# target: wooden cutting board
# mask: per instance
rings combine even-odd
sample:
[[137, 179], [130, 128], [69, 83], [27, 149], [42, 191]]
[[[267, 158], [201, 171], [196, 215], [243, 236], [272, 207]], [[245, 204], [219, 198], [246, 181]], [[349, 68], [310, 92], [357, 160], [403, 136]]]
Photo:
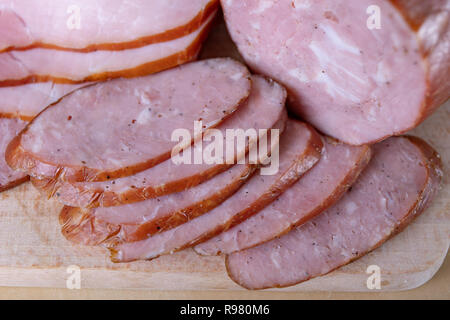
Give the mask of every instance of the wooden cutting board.
[[[163, 290], [243, 290], [228, 279], [222, 257], [200, 257], [190, 250], [163, 257], [151, 262], [139, 262], [127, 264], [113, 264], [109, 260], [107, 251], [103, 249], [72, 245], [61, 236], [58, 215], [62, 206], [55, 201], [45, 199], [28, 183], [13, 190], [0, 194], [0, 286], [50, 287], [65, 288], [69, 276], [68, 267], [74, 265], [81, 268], [81, 287], [86, 288], [125, 288]], [[366, 269], [372, 265], [379, 266], [381, 271], [381, 290], [386, 291], [404, 290], [415, 288], [427, 282], [435, 274], [442, 264], [447, 253], [450, 240], [450, 182], [448, 175], [450, 168], [450, 103], [448, 103], [412, 133], [425, 139], [442, 154], [445, 176], [442, 190], [429, 209], [402, 233], [365, 257], [328, 275], [293, 287], [276, 290], [287, 291], [368, 291]], [[218, 22], [200, 57], [230, 56], [239, 59], [239, 55], [230, 41], [222, 21]]]

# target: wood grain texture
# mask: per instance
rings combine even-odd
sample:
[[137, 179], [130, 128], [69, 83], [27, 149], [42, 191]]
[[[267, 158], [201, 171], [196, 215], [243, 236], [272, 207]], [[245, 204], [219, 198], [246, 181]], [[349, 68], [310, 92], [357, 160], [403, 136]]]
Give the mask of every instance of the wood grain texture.
[[[28, 183], [0, 195], [0, 286], [66, 288], [67, 266], [76, 265], [81, 268], [81, 287], [89, 288], [176, 290], [243, 290], [227, 278], [222, 257], [200, 257], [191, 250], [180, 252], [171, 256], [165, 256], [150, 262], [139, 262], [127, 264], [113, 264], [109, 260], [107, 251], [101, 248], [74, 246], [61, 236], [58, 215], [62, 206], [55, 201], [46, 199]], [[367, 279], [366, 268], [371, 265], [377, 265], [381, 268], [382, 284], [382, 291], [395, 291], [415, 288], [427, 282], [435, 274], [442, 264], [448, 250], [450, 241], [450, 179], [450, 101], [412, 133], [425, 139], [442, 155], [445, 174], [442, 190], [425, 213], [403, 232], [369, 255], [324, 277], [318, 278], [296, 286], [275, 291], [368, 291], [366, 284]], [[205, 47], [202, 57], [225, 56], [238, 56], [229, 40], [221, 21]]]

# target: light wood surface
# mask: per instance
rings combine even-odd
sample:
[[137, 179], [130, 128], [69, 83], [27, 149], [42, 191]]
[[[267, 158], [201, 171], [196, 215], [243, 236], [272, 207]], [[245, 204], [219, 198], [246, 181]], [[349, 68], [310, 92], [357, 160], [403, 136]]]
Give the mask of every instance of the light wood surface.
[[[0, 194], [0, 286], [66, 288], [67, 266], [76, 265], [81, 267], [82, 288], [115, 289], [147, 289], [138, 291], [122, 291], [117, 296], [109, 291], [95, 291], [99, 294], [112, 297], [144, 297], [149, 295], [148, 290], [161, 292], [150, 294], [160, 299], [164, 295], [192, 298], [190, 290], [196, 290], [195, 297], [213, 297], [208, 293], [201, 293], [205, 290], [213, 290], [215, 295], [224, 295], [228, 298], [241, 296], [245, 298], [248, 293], [229, 280], [226, 274], [221, 257], [199, 257], [190, 250], [152, 261], [118, 265], [110, 263], [106, 251], [100, 248], [92, 248], [72, 245], [61, 236], [57, 218], [61, 205], [54, 201], [45, 199], [28, 183], [13, 190]], [[369, 255], [324, 277], [318, 278], [293, 287], [260, 294], [267, 297], [280, 297], [288, 292], [311, 292], [324, 291], [320, 296], [332, 295], [330, 291], [368, 291], [366, 284], [367, 279], [366, 268], [372, 264], [381, 267], [382, 291], [389, 292], [417, 288], [429, 281], [442, 265], [448, 251], [450, 230], [450, 182], [448, 176], [450, 165], [450, 102], [412, 133], [425, 139], [442, 154], [445, 172], [443, 189], [429, 209], [402, 233]], [[224, 31], [223, 25], [219, 25], [208, 44], [202, 56], [236, 55]], [[88, 297], [91, 291], [50, 291], [39, 289], [0, 289], [0, 297], [9, 292], [28, 292], [31, 296], [45, 292], [78, 297], [84, 293]], [[447, 282], [437, 286], [449, 297], [449, 270], [442, 278]], [[308, 293], [308, 297], [315, 297], [315, 293]], [[213, 44], [220, 43], [220, 47]]]
[[443, 266], [435, 276], [431, 280], [421, 287], [412, 290], [397, 292], [381, 292], [375, 291], [368, 293], [317, 292], [287, 292], [229, 291], [168, 291], [146, 290], [121, 290], [87, 289], [76, 290], [45, 288], [22, 288], [0, 287], [0, 299], [113, 299], [154, 299], [175, 300], [180, 299], [189, 300], [193, 299], [204, 300], [218, 299], [225, 300], [238, 300], [242, 299], [251, 300], [265, 299], [270, 300], [331, 299], [347, 299], [351, 300], [360, 299], [440, 299], [450, 300], [450, 257], [448, 256]]

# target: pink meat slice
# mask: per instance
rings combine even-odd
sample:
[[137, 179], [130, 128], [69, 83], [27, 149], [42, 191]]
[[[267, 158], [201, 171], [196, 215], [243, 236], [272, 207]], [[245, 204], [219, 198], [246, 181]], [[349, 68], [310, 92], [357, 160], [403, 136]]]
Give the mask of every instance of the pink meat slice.
[[26, 122], [18, 119], [0, 118], [0, 192], [1, 192], [16, 186], [19, 184], [28, 180], [28, 176], [21, 172], [12, 170], [6, 163], [4, 154], [7, 146], [12, 139], [26, 126]]
[[37, 1], [23, 0], [3, 0], [0, 4], [0, 51], [11, 49], [25, 48], [34, 46], [55, 47], [62, 49], [77, 49], [91, 51], [102, 49], [113, 50], [120, 50], [124, 48], [137, 47], [161, 41], [165, 41], [184, 36], [198, 28], [210, 11], [217, 7], [217, 0], [133, 0], [129, 1], [115, 0], [41, 0]]
[[240, 190], [212, 211], [178, 227], [137, 242], [120, 243], [113, 246], [111, 250], [113, 262], [125, 262], [152, 259], [164, 254], [171, 253], [201, 243], [241, 222], [256, 213], [275, 200], [281, 193], [298, 180], [301, 176], [315, 165], [320, 158], [320, 152], [323, 145], [320, 137], [313, 129], [302, 123], [291, 120], [288, 124], [280, 142], [280, 154], [279, 169], [276, 174], [265, 176], [258, 174], [254, 175]]
[[110, 51], [102, 50], [86, 53], [80, 52], [64, 51], [53, 49], [38, 48], [22, 51], [12, 51], [0, 53], [0, 87], [38, 82], [52, 81], [58, 83], [75, 83], [106, 80], [121, 77], [131, 77], [142, 76], [161, 71], [192, 60], [195, 58], [215, 16], [215, 11], [202, 26], [194, 32], [181, 38], [149, 45], [138, 48], [118, 51]]
[[181, 212], [185, 208], [191, 207], [195, 203], [200, 202], [204, 199], [207, 199], [221, 191], [231, 181], [238, 177], [242, 177], [244, 172], [248, 172], [245, 165], [234, 165], [232, 168], [197, 186], [178, 193], [176, 193], [123, 206], [93, 208], [91, 214], [103, 221], [116, 224], [138, 225], [162, 218], [177, 212]]
[[253, 247], [285, 234], [295, 227], [304, 224], [337, 202], [354, 182], [370, 160], [371, 152], [368, 146], [356, 147], [339, 143], [327, 138], [321, 159], [317, 165], [309, 171], [295, 184], [285, 192], [274, 202], [257, 214], [242, 223], [210, 240], [195, 247], [196, 252], [202, 255], [210, 255], [227, 254]]
[[[95, 211], [95, 215], [100, 214], [105, 221], [113, 223], [141, 223], [146, 211], [150, 210], [147, 214], [151, 215], [154, 201], [129, 207], [122, 207], [117, 205], [137, 202], [175, 192], [179, 192], [196, 185], [231, 166], [226, 163], [227, 153], [224, 149], [222, 164], [215, 163], [211, 164], [204, 162], [200, 164], [176, 164], [170, 159], [156, 166], [141, 172], [135, 175], [106, 182], [88, 182], [72, 183], [62, 182], [54, 184], [33, 180], [33, 183], [49, 195], [54, 195], [64, 204], [74, 207], [92, 207], [99, 206], [112, 208], [100, 208]], [[247, 103], [241, 106], [236, 112], [217, 127], [226, 140], [227, 130], [244, 130], [253, 129], [257, 131], [263, 130], [260, 138], [263, 138], [264, 130], [272, 129], [284, 131], [287, 114], [285, 109], [286, 93], [285, 89], [273, 81], [257, 76], [252, 76], [252, 90]], [[241, 150], [235, 147], [236, 160], [241, 159], [247, 150]], [[203, 142], [203, 151], [207, 148], [210, 142]], [[191, 149], [191, 161], [194, 155], [193, 147]], [[224, 148], [226, 148], [226, 141], [223, 142]], [[134, 208], [130, 212], [129, 208]]]
[[[111, 207], [106, 210], [102, 208], [87, 210], [76, 208], [64, 207], [60, 214], [60, 222], [62, 226], [62, 234], [72, 242], [87, 245], [99, 245], [111, 241], [111, 239], [123, 241], [137, 241], [146, 239], [152, 235], [171, 229], [189, 221], [215, 208], [238, 190], [251, 176], [256, 167], [248, 164], [239, 164], [200, 185], [181, 192], [132, 204], [115, 207]], [[118, 221], [139, 219], [137, 223], [125, 224]]]
[[249, 96], [251, 87], [250, 74], [245, 66], [229, 58], [207, 60], [191, 63], [163, 72], [142, 78], [122, 79], [97, 84], [78, 90], [67, 96], [58, 103], [47, 109], [34, 119], [21, 134], [12, 141], [7, 152], [7, 161], [10, 166], [36, 177], [56, 178], [68, 181], [102, 181], [131, 175], [149, 168], [170, 158], [171, 151], [178, 143], [172, 141], [172, 133], [177, 129], [187, 129], [193, 138], [194, 122], [201, 120], [205, 130], [217, 126], [237, 109]]
[[64, 96], [75, 90], [84, 86], [87, 84], [75, 85], [71, 85], [55, 84], [51, 82], [47, 82], [43, 83], [40, 83], [9, 87], [0, 88], [0, 116], [14, 118], [19, 118], [25, 121], [30, 121], [40, 112], [49, 105], [56, 102]]
[[[292, 111], [325, 133], [347, 143], [358, 145], [376, 142], [392, 135], [398, 135], [416, 126], [450, 96], [450, 83], [448, 76], [450, 69], [450, 2], [446, 0], [397, 0], [323, 1], [297, 0], [261, 1], [257, 0], [239, 1], [221, 0], [229, 31], [239, 50], [252, 70], [269, 76], [286, 86], [290, 93], [289, 100]], [[376, 22], [377, 7], [380, 15], [381, 26], [377, 29]]]
[[[102, 220], [110, 223], [123, 224], [129, 226], [129, 230], [124, 230], [124, 239], [131, 238], [137, 238], [132, 234], [138, 234], [141, 228], [145, 230], [147, 225], [157, 224], [159, 220], [174, 219], [173, 223], [168, 222], [158, 228], [170, 229], [175, 223], [180, 224], [176, 220], [187, 222], [205, 212], [200, 208], [185, 214], [183, 212], [185, 208], [192, 208], [198, 203], [204, 203], [205, 208], [217, 195], [227, 194], [227, 190], [237, 181], [241, 187], [253, 173], [253, 169], [247, 165], [237, 164], [230, 169], [203, 183], [193, 188], [188, 189], [185, 191], [133, 204], [123, 207], [95, 208], [95, 216]], [[220, 205], [220, 203], [216, 203], [214, 207]], [[233, 187], [235, 192], [239, 189]]]
[[290, 286], [327, 273], [358, 258], [375, 249], [392, 236], [407, 226], [409, 222], [421, 213], [437, 191], [442, 174], [439, 157], [428, 145], [416, 138], [399, 137], [390, 139], [374, 147], [374, 156], [367, 169], [352, 188], [337, 204], [306, 224], [277, 239], [260, 246], [228, 255], [226, 261], [227, 269], [230, 276], [235, 282], [248, 289], [258, 289]]

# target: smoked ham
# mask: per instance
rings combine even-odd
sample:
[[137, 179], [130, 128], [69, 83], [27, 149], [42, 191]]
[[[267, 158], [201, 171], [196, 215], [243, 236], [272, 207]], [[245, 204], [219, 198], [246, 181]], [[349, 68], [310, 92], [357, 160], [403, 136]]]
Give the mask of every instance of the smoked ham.
[[295, 184], [280, 196], [279, 199], [252, 217], [228, 231], [221, 234], [214, 238], [195, 247], [195, 251], [202, 255], [210, 255], [227, 254], [256, 246], [285, 234], [295, 227], [303, 224], [312, 219], [339, 200], [348, 189], [353, 184], [370, 160], [371, 150], [369, 146], [354, 147], [337, 142], [327, 138], [321, 159], [317, 165], [309, 171]]
[[70, 51], [89, 52], [100, 50], [120, 50], [136, 48], [159, 42], [169, 41], [189, 34], [198, 29], [218, 7], [218, 0], [132, 0], [128, 1], [116, 0], [15, 0], [2, 0], [0, 4], [0, 51], [17, 50], [25, 50], [31, 48], [46, 48]]
[[69, 240], [78, 244], [91, 245], [99, 245], [112, 239], [123, 241], [137, 241], [145, 239], [154, 234], [166, 231], [191, 220], [215, 208], [237, 191], [251, 176], [256, 166], [248, 165], [238, 164], [204, 183], [181, 192], [122, 206], [103, 208], [98, 208], [89, 210], [64, 206], [59, 218], [62, 228], [62, 234]]
[[207, 240], [216, 235], [229, 229], [255, 214], [274, 201], [306, 172], [314, 166], [320, 158], [323, 145], [320, 136], [310, 126], [291, 119], [287, 124], [287, 128], [280, 141], [279, 169], [276, 174], [264, 176], [257, 173], [235, 194], [213, 210], [176, 228], [160, 233], [138, 242], [112, 243], [110, 250], [112, 254], [111, 258], [115, 262], [124, 262], [153, 259], [161, 255], [170, 253], [193, 246]]
[[[250, 93], [251, 85], [250, 75], [245, 66], [230, 59], [212, 59], [192, 63], [146, 77], [130, 79], [119, 79], [90, 86], [76, 91], [43, 111], [11, 142], [6, 153], [6, 160], [11, 167], [38, 178], [58, 179], [68, 181], [104, 181], [132, 175], [149, 168], [170, 158], [173, 148], [178, 145], [179, 150], [189, 147], [192, 141], [183, 146], [171, 141], [174, 130], [181, 129], [188, 130], [193, 139], [207, 129], [218, 125], [240, 107], [247, 99]], [[195, 121], [200, 121], [203, 127], [196, 134], [194, 129]]]
[[247, 289], [259, 289], [291, 286], [315, 277], [326, 274], [364, 255], [380, 246], [388, 239], [404, 229], [411, 221], [422, 213], [437, 191], [443, 174], [439, 156], [430, 146], [420, 139], [411, 137], [399, 137], [389, 139], [375, 146], [373, 159], [356, 183], [338, 203], [311, 221], [280, 238], [254, 248], [231, 254], [226, 259], [226, 266], [231, 279]]
[[147, 75], [171, 68], [195, 59], [209, 31], [212, 21], [215, 16], [215, 11], [198, 30], [186, 36], [166, 42], [157, 43], [138, 48], [119, 51], [97, 51], [86, 53], [37, 48], [23, 51], [13, 51], [0, 53], [0, 87], [50, 81], [63, 84], [74, 84], [93, 81], [102, 81], [121, 77], [130, 78]]
[[[105, 182], [87, 182], [71, 183], [48, 179], [31, 179], [34, 185], [45, 192], [49, 196], [54, 196], [60, 201], [67, 205], [75, 207], [108, 207], [137, 202], [184, 190], [197, 185], [230, 167], [243, 157], [248, 149], [248, 145], [238, 149], [235, 145], [235, 158], [230, 165], [226, 159], [231, 156], [224, 149], [222, 163], [208, 163], [194, 164], [194, 158], [195, 151], [193, 146], [190, 151], [191, 157], [191, 163], [177, 164], [169, 159], [158, 165], [132, 176]], [[217, 127], [221, 133], [223, 141], [223, 147], [226, 148], [227, 129], [231, 131], [254, 129], [256, 131], [262, 130], [261, 138], [268, 139], [264, 130], [273, 129], [283, 131], [287, 117], [285, 106], [286, 90], [275, 82], [256, 76], [252, 76], [252, 91], [247, 102], [239, 108], [236, 112]], [[201, 149], [206, 150], [213, 142], [203, 141]], [[141, 212], [133, 210], [139, 218]], [[131, 219], [135, 215], [131, 213], [127, 216]], [[109, 209], [102, 209], [106, 213]], [[258, 116], [264, 113], [264, 117]]]
[[248, 65], [257, 72], [271, 77], [286, 86], [289, 92], [289, 104], [292, 111], [326, 134], [350, 144], [360, 145], [379, 141], [389, 136], [401, 134], [418, 125], [434, 110], [449, 98], [450, 94], [450, 2], [446, 0], [366, 0], [350, 1], [346, 0], [324, 1], [300, 0], [249, 0], [243, 1], [221, 0], [229, 32]]

